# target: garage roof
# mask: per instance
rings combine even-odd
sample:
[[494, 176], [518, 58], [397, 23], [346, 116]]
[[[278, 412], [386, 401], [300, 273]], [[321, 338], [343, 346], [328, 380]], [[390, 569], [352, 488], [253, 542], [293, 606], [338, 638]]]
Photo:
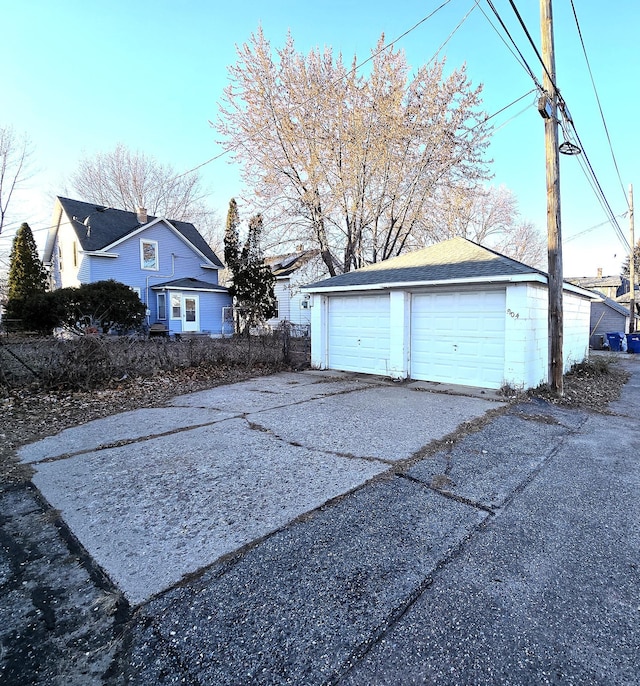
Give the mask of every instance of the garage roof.
[[457, 237], [429, 247], [367, 266], [363, 268], [308, 285], [304, 289], [317, 290], [373, 286], [442, 282], [483, 281], [513, 277], [529, 277], [533, 280], [546, 282], [546, 273], [507, 257], [464, 238]]

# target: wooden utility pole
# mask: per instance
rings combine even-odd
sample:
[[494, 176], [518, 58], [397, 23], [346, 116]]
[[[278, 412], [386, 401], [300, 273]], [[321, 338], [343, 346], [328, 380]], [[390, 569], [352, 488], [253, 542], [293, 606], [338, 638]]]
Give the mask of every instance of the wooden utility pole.
[[629, 304], [630, 316], [629, 333], [635, 332], [635, 248], [634, 223], [633, 184], [629, 184], [629, 218], [630, 240], [631, 251], [629, 265], [630, 289], [630, 299]]
[[548, 323], [549, 345], [549, 386], [559, 396], [563, 395], [563, 305], [562, 301], [563, 287], [559, 165], [558, 128], [557, 114], [558, 96], [555, 87], [556, 80], [553, 29], [552, 6], [551, 0], [541, 0], [541, 10], [542, 56], [545, 67], [543, 75], [543, 86], [550, 106], [545, 126], [548, 252]]

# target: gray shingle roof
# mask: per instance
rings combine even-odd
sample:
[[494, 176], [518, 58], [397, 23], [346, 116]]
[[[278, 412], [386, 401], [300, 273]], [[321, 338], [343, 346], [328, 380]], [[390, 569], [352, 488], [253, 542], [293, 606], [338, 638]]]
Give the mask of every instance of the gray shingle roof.
[[410, 253], [311, 284], [305, 288], [347, 287], [372, 285], [445, 281], [456, 281], [465, 279], [498, 277], [522, 275], [547, 275], [543, 272], [528, 266], [463, 238], [457, 237]]
[[156, 290], [166, 288], [205, 290], [210, 290], [222, 292], [229, 292], [226, 287], [214, 284], [190, 277], [186, 277], [153, 285], [151, 290]]
[[[136, 213], [102, 206], [62, 197], [57, 198], [69, 218], [80, 243], [82, 250], [87, 251], [99, 251], [119, 240], [140, 227]], [[222, 263], [193, 224], [169, 219], [170, 222], [182, 236], [216, 266], [223, 268]], [[153, 221], [157, 217], [148, 216], [147, 222]]]
[[605, 287], [618, 287], [622, 285], [622, 280], [620, 276], [604, 276], [602, 277], [567, 277], [565, 280], [576, 285], [589, 289], [597, 289]]

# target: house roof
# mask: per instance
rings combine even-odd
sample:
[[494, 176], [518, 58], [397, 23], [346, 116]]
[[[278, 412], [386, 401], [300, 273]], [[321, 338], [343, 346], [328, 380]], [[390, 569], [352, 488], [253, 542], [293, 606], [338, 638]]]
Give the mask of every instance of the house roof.
[[[66, 198], [58, 197], [58, 200], [76, 233], [82, 250], [86, 252], [99, 251], [113, 244], [145, 225], [140, 223], [136, 213]], [[186, 222], [166, 219], [177, 230], [179, 234], [215, 266], [223, 268], [222, 263], [193, 224]], [[153, 222], [158, 217], [148, 216], [146, 224]]]
[[310, 290], [330, 288], [372, 286], [442, 282], [454, 282], [464, 280], [488, 280], [494, 277], [523, 277], [530, 276], [535, 280], [546, 280], [546, 274], [541, 271], [465, 239], [457, 237], [416, 251], [364, 267], [360, 269], [314, 283], [304, 287]]
[[299, 251], [282, 255], [267, 257], [264, 260], [265, 264], [271, 268], [272, 272], [276, 278], [281, 278], [289, 276], [308, 262], [321, 253], [317, 248], [312, 250], [307, 250]]
[[162, 290], [166, 289], [185, 290], [201, 290], [223, 292], [225, 293], [229, 291], [226, 287], [189, 277], [185, 277], [165, 282], [151, 286], [152, 290]]
[[[628, 307], [624, 307], [623, 305], [608, 297], [604, 294], [597, 291], [593, 292], [600, 297], [598, 301], [602, 303], [620, 314], [626, 316], [630, 316], [630, 311]], [[627, 298], [627, 302], [629, 301]]]
[[576, 285], [589, 289], [597, 289], [605, 287], [620, 287], [622, 284], [622, 280], [620, 276], [588, 277], [567, 277], [565, 280]]

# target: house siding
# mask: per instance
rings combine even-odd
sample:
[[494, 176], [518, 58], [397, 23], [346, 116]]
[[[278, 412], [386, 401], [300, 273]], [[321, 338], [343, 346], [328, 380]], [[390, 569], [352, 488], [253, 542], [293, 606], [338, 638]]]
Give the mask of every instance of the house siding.
[[548, 301], [546, 288], [527, 283], [518, 283], [507, 286], [505, 314], [505, 385], [528, 388], [536, 386], [547, 378], [548, 345], [547, 330], [547, 313]]
[[88, 262], [85, 256], [81, 253], [78, 244], [77, 260], [77, 264], [74, 266], [74, 260], [73, 243], [78, 241], [75, 232], [70, 224], [63, 221], [60, 225], [53, 253], [54, 268], [53, 272], [54, 276], [54, 283], [56, 288], [76, 287], [83, 283], [82, 275], [88, 272]]
[[[54, 212], [54, 218], [45, 249], [51, 267], [50, 280], [52, 288], [72, 287], [109, 279], [113, 279], [127, 285], [138, 292], [147, 309], [147, 323], [158, 321], [157, 293], [152, 287], [171, 280], [190, 279], [214, 286], [218, 285], [218, 269], [214, 267], [203, 267], [202, 264], [218, 264], [217, 259], [213, 253], [207, 257], [200, 254], [187, 239], [175, 230], [164, 220], [156, 220], [140, 228], [136, 228], [136, 216], [130, 213], [123, 213], [125, 222], [131, 221], [132, 231], [127, 237], [111, 246], [105, 246], [106, 241], [96, 240], [94, 244], [103, 246], [101, 250], [83, 252], [71, 217], [67, 215], [58, 199]], [[222, 329], [222, 308], [231, 304], [231, 299], [227, 292], [212, 292], [201, 284], [193, 288], [184, 287], [180, 295], [197, 295], [199, 306], [198, 315], [199, 331], [219, 336]], [[157, 270], [141, 269], [141, 240], [156, 242]], [[168, 317], [164, 322], [176, 333], [182, 331], [182, 320], [172, 320]], [[94, 238], [102, 239], [104, 235], [99, 224], [94, 227]]]
[[629, 324], [629, 317], [615, 310], [602, 302], [593, 302], [591, 305], [590, 330], [590, 347], [597, 349], [601, 349], [602, 337], [606, 337], [606, 333], [617, 332], [628, 332]]

